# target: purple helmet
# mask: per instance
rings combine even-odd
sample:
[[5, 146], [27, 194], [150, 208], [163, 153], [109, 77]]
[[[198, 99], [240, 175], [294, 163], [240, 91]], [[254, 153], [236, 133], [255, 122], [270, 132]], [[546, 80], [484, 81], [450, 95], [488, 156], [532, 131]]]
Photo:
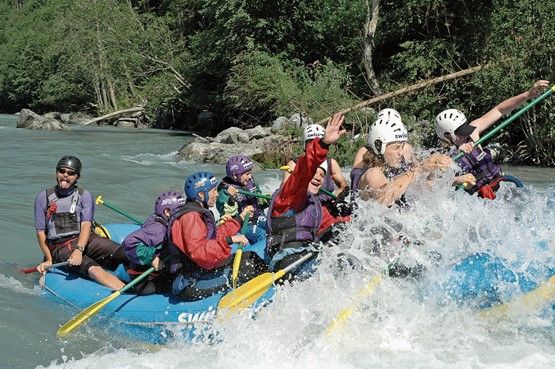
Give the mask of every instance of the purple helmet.
[[169, 209], [171, 213], [176, 208], [184, 204], [185, 200], [182, 194], [177, 192], [172, 191], [168, 191], [160, 194], [157, 198], [155, 204], [155, 214], [163, 217], [167, 219], [166, 215], [164, 214], [164, 210]]
[[226, 165], [226, 170], [227, 176], [233, 178], [233, 174], [235, 174], [239, 177], [245, 173], [253, 169], [253, 161], [249, 157], [242, 155], [236, 155], [231, 157], [228, 161]]
[[[184, 184], [185, 193], [188, 199], [195, 200], [205, 203], [208, 199], [208, 193], [210, 190], [218, 185], [218, 181], [212, 173], [204, 171], [200, 171], [193, 174], [188, 177]], [[203, 200], [198, 196], [199, 192], [204, 192], [206, 198]]]

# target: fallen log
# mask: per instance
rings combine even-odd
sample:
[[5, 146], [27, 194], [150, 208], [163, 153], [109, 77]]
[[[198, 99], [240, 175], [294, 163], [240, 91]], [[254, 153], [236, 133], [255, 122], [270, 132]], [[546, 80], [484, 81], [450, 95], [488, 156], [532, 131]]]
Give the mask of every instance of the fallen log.
[[84, 125], [89, 125], [110, 118], [126, 114], [140, 112], [144, 112], [144, 107], [138, 106], [139, 107], [135, 107], [121, 110], [104, 115], [103, 116], [92, 119], [84, 123]]

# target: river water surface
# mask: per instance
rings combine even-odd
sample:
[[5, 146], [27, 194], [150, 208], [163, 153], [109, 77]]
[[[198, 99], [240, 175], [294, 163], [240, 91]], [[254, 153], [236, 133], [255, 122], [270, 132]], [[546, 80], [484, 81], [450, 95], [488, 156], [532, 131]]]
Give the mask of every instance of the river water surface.
[[[0, 232], [2, 239], [0, 262], [0, 368], [242, 368], [389, 368], [555, 368], [555, 336], [552, 307], [497, 323], [481, 317], [470, 307], [424, 297], [425, 283], [406, 279], [383, 278], [370, 296], [354, 298], [388, 264], [368, 252], [389, 237], [405, 236], [423, 241], [401, 257], [409, 264], [431, 249], [442, 254], [443, 273], [429, 268], [426, 278], [437, 278], [459, 260], [469, 254], [488, 251], [512, 260], [537, 261], [540, 256], [533, 245], [539, 241], [554, 240], [555, 198], [555, 170], [529, 167], [503, 167], [524, 182], [526, 190], [515, 192], [507, 186], [502, 188], [497, 201], [485, 201], [451, 190], [448, 177], [440, 181], [432, 191], [410, 191], [411, 210], [403, 213], [371, 204], [361, 204], [359, 215], [336, 246], [322, 249], [320, 266], [313, 277], [292, 287], [284, 287], [271, 305], [261, 310], [255, 320], [243, 316], [215, 325], [222, 340], [216, 344], [182, 342], [177, 339], [162, 347], [147, 345], [113, 334], [107, 324], [87, 325], [63, 339], [55, 337], [58, 327], [76, 314], [74, 310], [48, 298], [37, 284], [37, 275], [19, 273], [20, 268], [35, 267], [42, 260], [34, 231], [33, 204], [36, 193], [55, 184], [55, 164], [60, 157], [71, 153], [83, 161], [81, 186], [128, 213], [144, 220], [151, 211], [156, 194], [170, 189], [180, 190], [186, 177], [197, 170], [211, 170], [221, 179], [224, 166], [178, 161], [177, 152], [191, 137], [184, 132], [153, 130], [127, 130], [110, 127], [73, 127], [69, 133], [15, 129], [17, 117], [0, 114]], [[265, 193], [272, 193], [282, 177], [277, 169], [253, 173]], [[358, 304], [350, 319], [326, 336], [324, 332], [340, 310]], [[101, 223], [126, 222], [125, 217], [99, 204], [94, 217]]]

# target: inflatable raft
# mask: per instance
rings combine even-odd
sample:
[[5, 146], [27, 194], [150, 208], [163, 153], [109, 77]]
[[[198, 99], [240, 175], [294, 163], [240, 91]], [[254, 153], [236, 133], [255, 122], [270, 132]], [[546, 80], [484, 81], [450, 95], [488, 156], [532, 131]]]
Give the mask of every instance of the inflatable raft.
[[[230, 291], [224, 291], [198, 301], [188, 302], [180, 301], [171, 294], [140, 296], [124, 293], [117, 297], [102, 308], [89, 324], [102, 320], [111, 324], [119, 331], [128, 336], [139, 340], [151, 343], [162, 343], [177, 335], [187, 340], [206, 339], [210, 334], [210, 324], [217, 315], [219, 301]], [[53, 268], [45, 275], [44, 286], [51, 297], [75, 308], [71, 312], [77, 314], [91, 305], [111, 295], [115, 291], [69, 272], [64, 268]], [[125, 224], [110, 224], [102, 226], [104, 232], [112, 239], [117, 242], [121, 242], [127, 235], [137, 229], [139, 225]], [[251, 305], [255, 308], [263, 303], [268, 302], [276, 291], [276, 287], [272, 285]], [[254, 251], [265, 261], [265, 239], [255, 244], [244, 247], [244, 251]], [[113, 273], [125, 281], [129, 281], [127, 274], [122, 266]], [[233, 254], [237, 249], [237, 245], [233, 245]]]

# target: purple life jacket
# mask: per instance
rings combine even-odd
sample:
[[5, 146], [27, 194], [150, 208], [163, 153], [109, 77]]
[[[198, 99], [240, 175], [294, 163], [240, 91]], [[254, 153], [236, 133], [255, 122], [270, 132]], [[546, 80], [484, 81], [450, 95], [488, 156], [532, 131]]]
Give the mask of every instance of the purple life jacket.
[[[303, 247], [316, 240], [317, 233], [322, 222], [323, 214], [322, 206], [319, 199], [315, 195], [308, 193], [307, 203], [305, 207], [302, 211], [295, 213], [291, 210], [278, 217], [268, 216], [267, 224], [267, 229], [266, 252], [272, 257], [278, 252], [288, 248], [296, 248]], [[274, 192], [268, 212], [268, 215], [272, 214], [276, 198], [280, 191]]]
[[192, 272], [199, 269], [200, 267], [185, 255], [175, 244], [172, 240], [171, 233], [171, 229], [174, 221], [187, 213], [194, 212], [201, 214], [202, 219], [207, 227], [207, 231], [206, 240], [212, 240], [216, 238], [216, 222], [213, 213], [209, 210], [204, 208], [194, 201], [187, 201], [185, 204], [179, 207], [172, 213], [168, 222], [167, 233], [167, 240], [172, 258], [171, 257], [170, 273], [178, 273], [182, 274]]
[[138, 230], [135, 231], [130, 234], [123, 240], [122, 245], [125, 253], [130, 260], [131, 267], [140, 266], [142, 265], [140, 257], [137, 254], [137, 244], [141, 243], [149, 247], [155, 248], [161, 244], [162, 244], [160, 255], [162, 255], [162, 252], [167, 250], [167, 239], [168, 233], [167, 229], [168, 225], [168, 221], [153, 212]]
[[[253, 196], [249, 196], [242, 194], [238, 193], [235, 195], [235, 199], [238, 205], [238, 212], [241, 213], [249, 204], [254, 208], [254, 215], [250, 218], [249, 223], [255, 224], [259, 217], [264, 214], [263, 209], [259, 202], [257, 197]], [[239, 190], [247, 191], [253, 193], [260, 193], [260, 191], [255, 184], [253, 180], [249, 180], [245, 186], [235, 181], [227, 176], [223, 178], [218, 186], [218, 191], [222, 189], [227, 189], [230, 185]]]
[[[480, 149], [479, 147], [475, 147], [469, 154], [465, 154], [459, 161], [458, 163], [462, 170], [458, 175], [468, 173], [473, 174], [476, 179], [476, 185], [470, 188], [465, 189], [466, 193], [473, 194], [486, 184], [489, 184], [498, 178], [502, 176], [501, 167], [494, 163], [491, 153], [486, 149]], [[450, 151], [450, 156], [453, 157], [460, 151], [455, 147]]]

